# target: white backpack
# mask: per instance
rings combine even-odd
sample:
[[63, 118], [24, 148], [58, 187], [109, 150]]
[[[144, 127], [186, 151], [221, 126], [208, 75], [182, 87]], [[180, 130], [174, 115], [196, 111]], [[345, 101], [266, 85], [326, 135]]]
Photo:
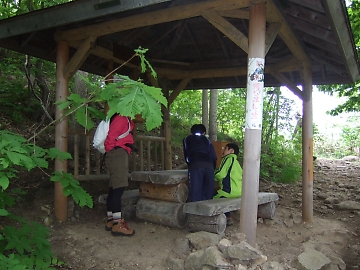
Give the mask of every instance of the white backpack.
[[[105, 153], [105, 151], [104, 142], [108, 134], [110, 124], [110, 120], [107, 121], [103, 120], [102, 120], [99, 124], [95, 132], [93, 140], [93, 147], [103, 154]], [[130, 132], [130, 122], [128, 118], [128, 130], [124, 133], [120, 135], [115, 139], [118, 140], [127, 136]]]

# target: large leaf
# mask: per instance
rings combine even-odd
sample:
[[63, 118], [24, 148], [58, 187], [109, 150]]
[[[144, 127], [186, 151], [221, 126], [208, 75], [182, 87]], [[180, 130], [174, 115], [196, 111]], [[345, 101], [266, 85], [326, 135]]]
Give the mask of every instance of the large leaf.
[[87, 112], [85, 107], [81, 107], [76, 111], [75, 116], [78, 123], [88, 130], [92, 129], [94, 127], [94, 123], [89, 116], [89, 115]]

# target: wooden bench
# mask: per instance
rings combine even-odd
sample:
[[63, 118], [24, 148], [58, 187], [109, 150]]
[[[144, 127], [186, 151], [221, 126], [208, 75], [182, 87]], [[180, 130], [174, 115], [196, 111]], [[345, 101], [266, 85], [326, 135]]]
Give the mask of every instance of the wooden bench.
[[138, 219], [167, 226], [181, 228], [185, 227], [187, 223], [187, 214], [183, 212], [183, 207], [187, 200], [188, 196], [188, 191], [187, 182], [188, 174], [187, 170], [163, 170], [161, 171], [136, 171], [131, 173], [131, 180], [134, 181], [140, 182], [139, 193], [140, 198], [137, 203], [136, 208], [136, 216]]
[[[218, 199], [208, 200], [202, 201], [185, 203], [183, 211], [188, 214], [188, 227], [189, 231], [196, 231], [203, 230], [220, 234], [224, 233], [226, 226], [226, 217], [224, 213], [239, 210], [241, 207], [241, 198], [222, 198]], [[274, 218], [276, 205], [275, 203], [279, 198], [277, 193], [268, 193], [260, 192], [258, 196], [258, 217], [272, 219]]]

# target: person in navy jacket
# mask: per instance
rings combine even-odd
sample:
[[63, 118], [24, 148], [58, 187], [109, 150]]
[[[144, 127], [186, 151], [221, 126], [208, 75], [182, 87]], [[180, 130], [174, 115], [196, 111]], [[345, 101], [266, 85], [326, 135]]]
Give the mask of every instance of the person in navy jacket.
[[183, 148], [185, 160], [188, 166], [189, 199], [189, 201], [193, 202], [212, 199], [214, 194], [214, 171], [216, 164], [217, 157], [213, 146], [210, 140], [205, 136], [206, 132], [206, 127], [202, 124], [196, 124], [191, 127], [191, 134], [184, 138], [183, 143]]

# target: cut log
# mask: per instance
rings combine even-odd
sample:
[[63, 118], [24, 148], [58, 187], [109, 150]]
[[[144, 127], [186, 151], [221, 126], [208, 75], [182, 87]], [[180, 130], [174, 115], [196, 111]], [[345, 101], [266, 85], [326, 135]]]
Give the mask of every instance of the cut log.
[[204, 216], [189, 214], [188, 219], [188, 229], [190, 232], [203, 231], [211, 232], [219, 234], [223, 234], [225, 232], [226, 226], [226, 218], [225, 214], [223, 214], [212, 216]]
[[140, 198], [136, 206], [136, 216], [138, 219], [172, 227], [182, 228], [186, 225], [187, 221], [187, 214], [183, 212], [184, 203], [180, 203], [161, 201], [152, 199], [144, 198]]
[[134, 219], [136, 215], [136, 205], [132, 204], [127, 204], [127, 205], [122, 207], [121, 212], [122, 212], [122, 216], [126, 221]]
[[187, 201], [188, 195], [188, 188], [186, 184], [185, 183], [181, 183], [173, 185], [163, 185], [150, 183], [146, 182], [142, 182], [140, 185], [139, 192], [140, 197], [144, 197], [149, 198], [160, 200], [173, 202], [184, 203]]
[[274, 219], [275, 214], [276, 206], [275, 202], [268, 202], [270, 203], [263, 204], [258, 206], [258, 208], [257, 217], [270, 219]]

